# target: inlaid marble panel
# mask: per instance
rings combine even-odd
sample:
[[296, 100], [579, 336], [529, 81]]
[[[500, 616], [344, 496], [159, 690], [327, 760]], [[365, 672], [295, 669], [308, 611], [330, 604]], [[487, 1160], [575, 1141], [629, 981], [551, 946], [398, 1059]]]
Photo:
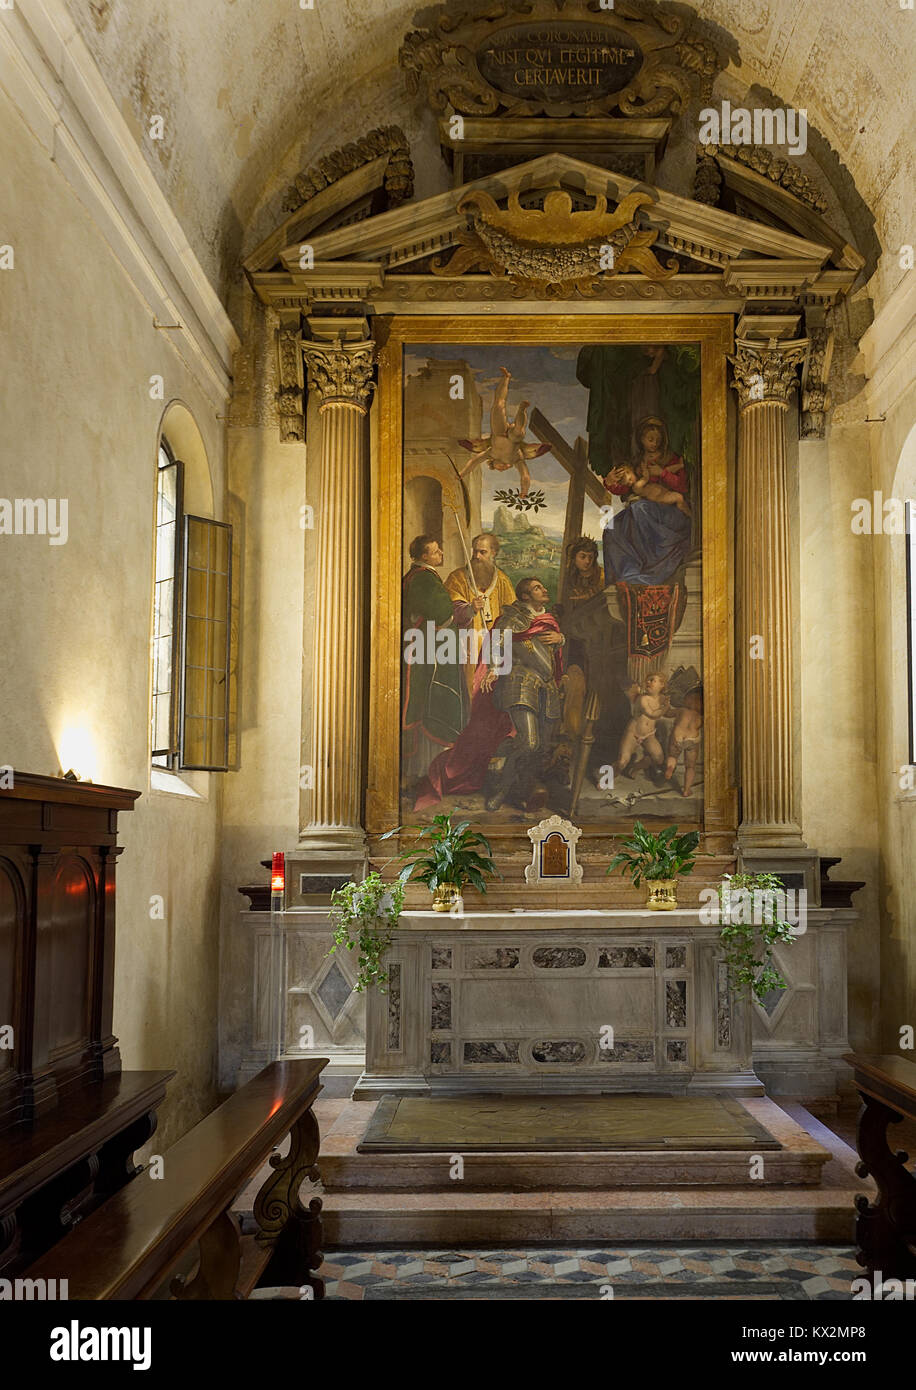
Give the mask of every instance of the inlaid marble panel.
[[452, 966], [452, 948], [433, 945], [431, 949], [431, 968], [434, 970], [449, 970]]
[[666, 1023], [670, 1027], [687, 1027], [687, 984], [685, 980], [666, 981], [665, 992]]
[[535, 1061], [543, 1063], [567, 1063], [578, 1064], [584, 1061], [586, 1053], [585, 1045], [580, 1040], [549, 1040], [535, 1042], [532, 1046], [532, 1055]]
[[666, 958], [665, 963], [667, 969], [671, 969], [686, 968], [686, 946], [681, 945], [666, 947]]
[[432, 1040], [430, 1044], [430, 1060], [431, 1064], [441, 1064], [450, 1065], [452, 1057], [452, 1046], [450, 1041]]
[[686, 1063], [687, 1059], [687, 1045], [686, 1040], [667, 1040], [666, 1045], [666, 1053], [668, 1061], [674, 1063]]
[[599, 953], [598, 964], [599, 968], [653, 968], [655, 963], [654, 945], [633, 945], [625, 946], [603, 947]]
[[616, 976], [597, 972], [592, 976], [577, 971], [541, 970], [527, 976], [516, 972], [494, 972], [461, 981], [461, 1032], [466, 1036], [500, 1037], [509, 1032], [516, 1036], [524, 1033], [531, 1039], [600, 1036], [602, 1027], [609, 1025], [622, 1037], [653, 1035], [657, 1021], [657, 979], [652, 971], [626, 971]]
[[613, 1049], [606, 1049], [600, 1048], [598, 1054], [600, 1060], [604, 1062], [650, 1062], [654, 1060], [655, 1054], [655, 1045], [653, 1039], [639, 1039], [635, 1040], [615, 1040], [615, 1045]]
[[548, 946], [536, 948], [532, 956], [532, 960], [535, 967], [541, 969], [565, 969], [578, 968], [584, 966], [586, 962], [586, 954], [583, 949], [573, 946]]
[[389, 967], [388, 976], [387, 1031], [387, 1043], [389, 1050], [400, 1051], [401, 1041], [401, 963], [394, 963]]
[[717, 1046], [728, 1049], [731, 1045], [731, 1018], [727, 963], [723, 961], [717, 964], [716, 971], [716, 976]]
[[517, 948], [501, 947], [494, 948], [475, 948], [470, 950], [468, 954], [467, 968], [471, 970], [502, 969], [513, 969], [519, 965], [520, 952]]
[[512, 1040], [507, 1041], [477, 1041], [464, 1043], [464, 1063], [487, 1064], [506, 1064], [519, 1062], [519, 1042]]
[[447, 1030], [451, 1029], [452, 1007], [452, 988], [450, 983], [437, 982], [432, 985], [431, 1016], [431, 1026], [433, 1030]]

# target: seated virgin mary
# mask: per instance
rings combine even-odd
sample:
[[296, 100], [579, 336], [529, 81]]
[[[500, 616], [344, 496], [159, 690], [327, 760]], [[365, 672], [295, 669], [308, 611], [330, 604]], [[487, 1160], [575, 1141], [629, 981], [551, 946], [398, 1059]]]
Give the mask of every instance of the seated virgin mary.
[[666, 584], [686, 562], [691, 552], [692, 522], [687, 500], [688, 481], [683, 459], [671, 451], [666, 424], [660, 417], [648, 416], [640, 421], [636, 430], [636, 448], [633, 465], [612, 468], [603, 481], [608, 493], [624, 497], [627, 504], [603, 530], [605, 582], [648, 586]]

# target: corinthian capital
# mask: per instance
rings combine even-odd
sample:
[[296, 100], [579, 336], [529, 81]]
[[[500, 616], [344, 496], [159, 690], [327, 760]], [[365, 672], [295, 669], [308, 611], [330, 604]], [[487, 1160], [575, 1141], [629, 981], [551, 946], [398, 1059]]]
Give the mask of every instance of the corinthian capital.
[[308, 388], [319, 393], [322, 408], [332, 404], [348, 404], [366, 412], [374, 383], [372, 379], [375, 345], [370, 339], [356, 342], [339, 341], [335, 343], [303, 342], [303, 350], [308, 371]]
[[736, 343], [737, 353], [729, 359], [733, 368], [732, 386], [738, 391], [741, 410], [760, 404], [776, 404], [786, 410], [790, 394], [798, 385], [796, 370], [805, 358], [808, 347], [807, 340], [771, 340], [766, 344], [752, 340], [738, 338]]

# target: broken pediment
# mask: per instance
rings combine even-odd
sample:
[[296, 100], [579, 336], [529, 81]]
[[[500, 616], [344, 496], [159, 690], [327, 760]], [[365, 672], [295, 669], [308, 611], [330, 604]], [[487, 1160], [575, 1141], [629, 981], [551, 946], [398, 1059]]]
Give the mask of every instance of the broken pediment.
[[[797, 297], [829, 272], [844, 278], [852, 272], [834, 238], [817, 240], [656, 188], [565, 155], [549, 154], [418, 202], [407, 203], [349, 224], [320, 228], [307, 237], [311, 264], [304, 267], [301, 234], [271, 254], [280, 269], [267, 273], [250, 270], [252, 282], [263, 298], [298, 295], [303, 303], [348, 300], [369, 304], [388, 297], [394, 282], [425, 280], [435, 284], [430, 297], [444, 297], [450, 280], [494, 279], [514, 280], [510, 266], [481, 266], [473, 276], [466, 256], [447, 272], [449, 254], [469, 248], [468, 235], [498, 231], [502, 213], [513, 213], [515, 244], [535, 243], [549, 256], [576, 239], [575, 226], [583, 211], [614, 210], [627, 204], [629, 235], [649, 238], [640, 243], [672, 278], [668, 286], [649, 261], [588, 270], [598, 282], [648, 280], [659, 294], [668, 289], [671, 298], [689, 297], [690, 289], [678, 282], [715, 279], [725, 298], [743, 292], [737, 281], [729, 287], [723, 279], [741, 262], [751, 261], [759, 274], [751, 289], [759, 299]], [[545, 276], [516, 275], [518, 280], [535, 282], [521, 289], [533, 292]], [[582, 276], [569, 276], [571, 298], [582, 291]], [[534, 238], [524, 230], [527, 216], [530, 228], [544, 224]], [[587, 236], [579, 240], [600, 247], [602, 240]], [[481, 208], [488, 208], [493, 227], [488, 227]], [[308, 218], [311, 202], [299, 211]], [[547, 203], [556, 192], [566, 197]], [[555, 215], [544, 220], [547, 205]], [[670, 258], [678, 261], [675, 275]]]

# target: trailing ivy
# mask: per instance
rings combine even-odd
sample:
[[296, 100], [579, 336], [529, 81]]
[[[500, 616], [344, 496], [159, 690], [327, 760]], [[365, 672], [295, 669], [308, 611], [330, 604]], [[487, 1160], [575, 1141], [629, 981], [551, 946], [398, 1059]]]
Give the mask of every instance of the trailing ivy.
[[356, 991], [361, 992], [374, 985], [384, 994], [389, 972], [381, 966], [381, 959], [388, 947], [402, 909], [405, 889], [402, 883], [385, 881], [377, 871], [372, 871], [359, 883], [350, 882], [334, 890], [331, 899], [331, 916], [335, 924], [334, 941], [329, 954], [344, 946], [348, 951], [358, 950]]
[[720, 938], [731, 985], [740, 993], [750, 993], [762, 1004], [770, 990], [786, 988], [786, 982], [774, 965], [773, 946], [778, 942], [793, 942], [796, 938], [795, 926], [782, 918], [778, 907], [785, 899], [785, 886], [776, 874], [759, 872], [726, 875], [718, 886]]

